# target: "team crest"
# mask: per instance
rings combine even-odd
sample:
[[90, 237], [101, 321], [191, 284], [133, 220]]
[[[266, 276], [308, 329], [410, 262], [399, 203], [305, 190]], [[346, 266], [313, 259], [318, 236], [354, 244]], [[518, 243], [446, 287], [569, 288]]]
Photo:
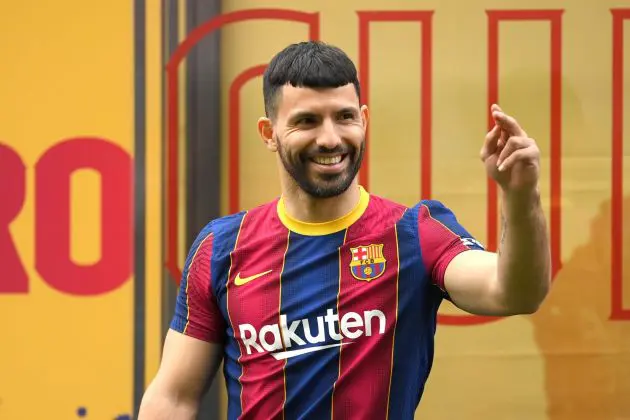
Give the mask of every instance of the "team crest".
[[356, 279], [369, 282], [379, 277], [384, 273], [386, 265], [386, 260], [383, 255], [383, 244], [371, 244], [367, 246], [350, 247], [352, 258], [350, 264], [350, 269], [352, 274]]

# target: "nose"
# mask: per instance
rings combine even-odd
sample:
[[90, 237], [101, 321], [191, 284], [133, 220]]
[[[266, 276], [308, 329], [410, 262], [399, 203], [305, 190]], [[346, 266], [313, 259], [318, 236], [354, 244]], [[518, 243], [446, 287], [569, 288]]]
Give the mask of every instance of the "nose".
[[322, 124], [322, 128], [316, 142], [320, 147], [330, 149], [334, 149], [342, 143], [341, 138], [334, 123], [330, 119], [326, 119]]

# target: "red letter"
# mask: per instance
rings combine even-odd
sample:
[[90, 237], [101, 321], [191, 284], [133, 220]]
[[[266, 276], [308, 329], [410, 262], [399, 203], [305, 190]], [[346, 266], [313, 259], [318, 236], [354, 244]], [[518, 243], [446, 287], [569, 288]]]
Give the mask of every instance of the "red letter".
[[2, 274], [0, 276], [0, 293], [28, 293], [28, 276], [21, 262], [17, 251], [12, 240], [9, 228], [11, 222], [17, 217], [21, 210], [25, 199], [25, 166], [18, 154], [6, 145], [0, 144], [0, 199], [2, 203], [0, 207], [0, 258]]
[[[130, 276], [132, 269], [132, 234], [131, 230], [132, 216], [132, 161], [128, 153], [113, 143], [98, 138], [75, 138], [55, 145], [43, 155], [36, 165], [36, 245], [35, 254], [37, 270], [49, 285], [62, 292], [78, 295], [95, 295], [109, 292], [123, 284]], [[93, 265], [78, 265], [70, 259], [70, 179], [73, 172], [86, 167], [100, 172], [102, 189], [102, 213], [101, 228], [102, 232], [101, 259]]]
[[[498, 71], [498, 25], [500, 21], [512, 20], [521, 21], [532, 21], [541, 20], [550, 22], [551, 30], [551, 67], [550, 71], [551, 93], [551, 104], [550, 130], [551, 150], [550, 154], [551, 168], [551, 213], [550, 217], [552, 274], [553, 278], [561, 267], [560, 253], [561, 225], [561, 210], [560, 205], [561, 191], [561, 81], [562, 43], [561, 39], [562, 27], [562, 10], [515, 10], [511, 11], [488, 11], [488, 101], [487, 110], [494, 103], [498, 101], [499, 80]], [[497, 189], [495, 181], [488, 179], [487, 220], [487, 250], [492, 251], [496, 250], [497, 242]], [[438, 319], [440, 323], [451, 325], [475, 325], [494, 321], [503, 318], [471, 316], [461, 316], [439, 315]], [[494, 126], [494, 122], [488, 112], [488, 130]]]
[[[421, 41], [422, 45], [421, 68], [421, 114], [419, 119], [421, 124], [421, 177], [420, 181], [421, 187], [421, 198], [428, 200], [431, 196], [431, 158], [432, 84], [432, 20], [433, 11], [361, 11], [357, 12], [359, 17], [359, 74], [362, 91], [362, 102], [369, 103], [369, 53], [370, 49], [369, 26], [370, 22], [385, 22], [416, 21], [420, 23], [422, 28]], [[367, 133], [363, 164], [359, 176], [360, 183], [367, 189], [369, 188], [369, 133]]]
[[[166, 237], [167, 245], [166, 266], [171, 276], [179, 283], [181, 276], [181, 271], [177, 258], [179, 246], [177, 233], [178, 225], [178, 147], [179, 142], [178, 133], [178, 111], [177, 104], [179, 80], [178, 75], [178, 67], [191, 50], [201, 39], [215, 31], [229, 24], [250, 20], [271, 19], [306, 23], [309, 27], [309, 38], [313, 40], [319, 39], [319, 17], [317, 13], [310, 13], [298, 11], [279, 9], [250, 9], [232, 12], [217, 16], [194, 29], [178, 47], [171, 57], [167, 65], [167, 134], [168, 138], [167, 147], [167, 233]], [[229, 173], [229, 212], [236, 212], [239, 208], [239, 151], [238, 142], [239, 138], [238, 127], [238, 94], [241, 86], [249, 80], [262, 74], [266, 65], [259, 65], [246, 70], [237, 77], [230, 87], [229, 108], [229, 160], [230, 164]]]
[[623, 309], [623, 178], [623, 56], [623, 20], [630, 20], [630, 9], [612, 10], [613, 18], [613, 62], [612, 66], [613, 74], [612, 99], [612, 129], [613, 133], [612, 144], [612, 194], [611, 271], [612, 275], [611, 284], [611, 320], [630, 320], [630, 309]]

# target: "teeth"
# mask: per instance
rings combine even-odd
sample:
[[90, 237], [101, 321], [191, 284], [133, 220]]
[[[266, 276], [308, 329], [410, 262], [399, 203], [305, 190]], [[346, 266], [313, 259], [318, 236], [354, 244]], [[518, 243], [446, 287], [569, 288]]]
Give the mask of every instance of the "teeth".
[[333, 157], [317, 157], [313, 158], [314, 162], [325, 165], [333, 165], [338, 163], [342, 161], [342, 156], [335, 156]]

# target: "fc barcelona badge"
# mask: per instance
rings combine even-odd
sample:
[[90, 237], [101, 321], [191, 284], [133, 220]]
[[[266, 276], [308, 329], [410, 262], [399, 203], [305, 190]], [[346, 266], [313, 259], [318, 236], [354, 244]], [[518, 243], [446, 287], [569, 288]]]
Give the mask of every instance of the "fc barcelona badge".
[[356, 279], [369, 282], [379, 277], [385, 272], [386, 260], [383, 255], [383, 244], [371, 244], [367, 246], [350, 247], [352, 258], [350, 264], [350, 269], [352, 274]]

